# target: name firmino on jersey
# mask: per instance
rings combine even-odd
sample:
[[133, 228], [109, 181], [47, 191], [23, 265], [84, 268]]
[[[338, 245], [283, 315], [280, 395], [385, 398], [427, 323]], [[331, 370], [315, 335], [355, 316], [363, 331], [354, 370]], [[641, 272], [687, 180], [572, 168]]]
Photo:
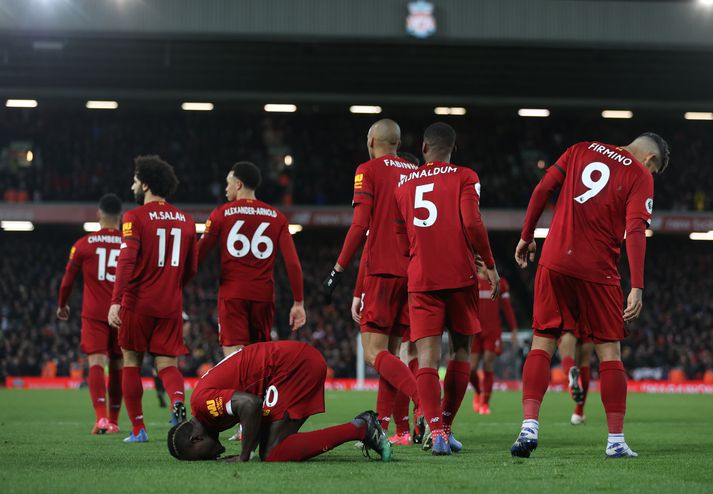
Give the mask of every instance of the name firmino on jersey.
[[186, 221], [186, 218], [184, 214], [170, 211], [159, 211], [155, 212], [149, 212], [149, 220], [165, 220], [182, 221]]
[[624, 165], [628, 166], [632, 164], [632, 159], [618, 153], [601, 144], [594, 142], [587, 148], [604, 155], [611, 159], [615, 160]]
[[250, 206], [240, 206], [236, 207], [232, 207], [228, 208], [224, 211], [224, 217], [238, 214], [251, 215], [256, 215], [267, 216], [275, 218], [277, 215], [277, 211], [270, 209], [261, 207], [257, 208]]
[[420, 178], [428, 177], [432, 177], [440, 174], [453, 173], [458, 171], [458, 167], [446, 166], [438, 167], [424, 169], [402, 176], [402, 177], [399, 183], [399, 187], [409, 181]]

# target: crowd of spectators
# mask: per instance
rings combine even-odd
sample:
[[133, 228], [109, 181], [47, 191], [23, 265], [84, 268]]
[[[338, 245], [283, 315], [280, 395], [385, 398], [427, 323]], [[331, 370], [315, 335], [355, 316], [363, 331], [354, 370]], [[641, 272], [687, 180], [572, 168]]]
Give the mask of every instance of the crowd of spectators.
[[[263, 199], [276, 204], [345, 205], [350, 201], [354, 168], [367, 159], [366, 132], [376, 117], [308, 111], [285, 115], [237, 112], [194, 113], [190, 112], [121, 110], [113, 112], [69, 111], [65, 109], [41, 108], [30, 110], [2, 110], [0, 121], [0, 188], [6, 200], [55, 201], [94, 201], [105, 192], [117, 192], [129, 201], [133, 156], [158, 153], [175, 166], [182, 183], [176, 198], [177, 202], [216, 203], [222, 200], [225, 174], [236, 160], [252, 160], [262, 168], [266, 181], [260, 192]], [[708, 137], [712, 123], [657, 118], [616, 121], [584, 117], [572, 112], [541, 120], [474, 112], [463, 117], [444, 117], [457, 129], [458, 139], [454, 162], [474, 168], [481, 175], [484, 207], [519, 208], [526, 206], [533, 187], [545, 167], [554, 162], [568, 146], [578, 141], [593, 140], [624, 144], [643, 131], [657, 131], [669, 141], [672, 151], [672, 164], [666, 175], [656, 181], [656, 210], [712, 210], [710, 192], [713, 188], [713, 144]], [[437, 116], [394, 112], [388, 115], [398, 120], [402, 129], [402, 149], [420, 157], [421, 133]], [[33, 151], [29, 162], [27, 151]]]
[[[68, 322], [58, 321], [55, 316], [58, 287], [71, 244], [82, 233], [74, 227], [43, 227], [32, 233], [0, 234], [0, 383], [7, 376], [40, 375], [51, 366], [53, 374], [61, 376], [80, 374], [84, 365], [79, 349], [81, 294], [81, 282], [77, 282], [71, 301], [72, 314]], [[713, 269], [710, 246], [683, 238], [659, 235], [650, 239], [647, 257], [647, 279], [643, 315], [630, 328], [630, 334], [623, 346], [624, 363], [634, 376], [665, 378], [671, 369], [680, 369], [689, 379], [699, 379], [713, 367], [713, 279], [707, 276]], [[339, 229], [307, 230], [294, 236], [303, 266], [308, 320], [306, 327], [291, 335], [287, 320], [292, 299], [284, 270], [281, 265], [276, 269], [277, 307], [273, 336], [282, 339], [293, 338], [308, 342], [321, 351], [335, 377], [354, 377], [356, 367], [356, 338], [358, 330], [349, 313], [357, 261], [348, 269], [343, 284], [336, 290], [333, 305], [325, 305], [320, 293], [320, 284], [337, 257], [344, 231]], [[215, 257], [202, 265], [197, 277], [185, 290], [184, 306], [190, 317], [190, 328], [184, 333], [191, 353], [180, 360], [185, 375], [196, 375], [204, 364], [213, 364], [223, 357], [217, 342], [217, 319], [216, 302], [219, 265]], [[518, 322], [523, 329], [528, 328], [531, 312], [533, 270], [519, 271], [511, 261], [512, 249], [517, 236], [512, 234], [492, 234], [492, 244], [502, 272], [510, 282]], [[507, 352], [498, 370], [501, 378], [516, 376], [511, 359], [517, 356], [505, 345]]]

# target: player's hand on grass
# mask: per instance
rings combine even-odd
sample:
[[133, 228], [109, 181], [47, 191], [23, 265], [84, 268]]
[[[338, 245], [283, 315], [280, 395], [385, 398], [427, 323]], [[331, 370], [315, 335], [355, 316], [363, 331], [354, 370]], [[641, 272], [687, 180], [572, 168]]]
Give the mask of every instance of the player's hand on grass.
[[488, 280], [491, 286], [491, 299], [495, 300], [499, 297], [500, 293], [500, 279], [499, 275], [495, 266], [491, 268], [487, 268], [486, 272]]
[[361, 297], [353, 297], [351, 308], [352, 317], [355, 322], [359, 324], [361, 317]]
[[306, 324], [306, 313], [304, 307], [304, 301], [299, 302], [294, 302], [289, 315], [289, 324], [292, 331], [296, 331]]
[[643, 306], [642, 297], [643, 293], [642, 289], [638, 288], [632, 288], [627, 300], [627, 306], [623, 313], [623, 317], [625, 322], [629, 322], [639, 317]]
[[116, 329], [119, 329], [121, 325], [121, 321], [119, 317], [120, 308], [120, 304], [111, 304], [108, 314], [108, 322], [110, 326]]
[[59, 306], [56, 312], [56, 315], [59, 320], [66, 321], [69, 319], [70, 311], [70, 307], [65, 305], [66, 306], [60, 307]]
[[522, 268], [527, 268], [528, 262], [534, 262], [537, 248], [536, 242], [534, 240], [528, 243], [521, 239], [520, 239], [515, 252], [515, 259], [518, 265]]
[[341, 282], [341, 279], [343, 274], [343, 270], [340, 266], [336, 265], [331, 271], [328, 277], [324, 281], [322, 285], [324, 290], [325, 300], [326, 304], [331, 304], [332, 300], [332, 296], [334, 291]]

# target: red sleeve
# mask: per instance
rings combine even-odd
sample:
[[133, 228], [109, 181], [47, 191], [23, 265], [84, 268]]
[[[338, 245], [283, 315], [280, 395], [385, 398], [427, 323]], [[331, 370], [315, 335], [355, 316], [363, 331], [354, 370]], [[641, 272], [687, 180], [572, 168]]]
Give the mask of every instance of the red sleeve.
[[354, 211], [352, 223], [345, 239], [342, 250], [337, 261], [342, 268], [346, 269], [353, 257], [355, 253], [365, 240], [369, 227], [371, 219], [371, 205], [364, 203], [356, 203], [354, 206]]
[[80, 270], [83, 261], [78, 241], [73, 246], [70, 251], [69, 259], [65, 269], [65, 272], [60, 284], [58, 306], [62, 307], [66, 306], [72, 291], [73, 284]]
[[517, 321], [512, 307], [508, 283], [501, 277], [501, 292], [499, 302], [500, 307], [503, 312], [505, 316], [506, 321], [512, 332], [517, 330]]
[[360, 165], [355, 172], [353, 198], [352, 203], [353, 205], [360, 204], [367, 204], [370, 208], [373, 203], [374, 193], [374, 184], [371, 176], [370, 169], [366, 166]]
[[218, 209], [215, 209], [211, 214], [205, 225], [205, 230], [198, 242], [197, 249], [197, 261], [198, 265], [202, 264], [206, 258], [215, 246], [219, 239], [220, 231], [220, 226]]
[[360, 298], [363, 293], [364, 279], [366, 275], [366, 260], [368, 256], [368, 236], [361, 254], [360, 262], [354, 292], [354, 297]]
[[301, 302], [304, 300], [303, 284], [303, 274], [300, 261], [297, 253], [296, 248], [287, 224], [285, 223], [280, 233], [279, 246], [285, 265], [294, 301]]
[[190, 238], [189, 251], [186, 260], [187, 264], [184, 270], [183, 281], [183, 286], [186, 286], [196, 274], [198, 269], [198, 256], [199, 254], [195, 231], [195, 225], [193, 222], [191, 225], [193, 232]]
[[487, 231], [481, 217], [479, 209], [480, 183], [477, 175], [473, 172], [465, 177], [461, 190], [460, 211], [463, 224], [468, 240], [470, 244], [477, 254], [479, 254], [488, 268], [492, 268], [495, 264], [489, 242]]
[[408, 258], [410, 255], [410, 245], [408, 237], [408, 233], [403, 215], [397, 198], [395, 196], [396, 204], [396, 209], [395, 227], [397, 238], [397, 245], [400, 252]]
[[534, 237], [534, 231], [541, 216], [552, 194], [562, 185], [565, 175], [563, 168], [557, 165], [554, 165], [549, 168], [544, 176], [533, 191], [527, 210], [521, 235], [521, 239], [528, 243], [532, 241]]
[[120, 249], [120, 253], [116, 270], [116, 276], [112, 294], [111, 304], [120, 304], [124, 293], [133, 275], [137, 257], [140, 246], [140, 237], [141, 227], [130, 211], [124, 214], [124, 221], [122, 227], [122, 243]]
[[627, 200], [626, 211], [626, 246], [631, 278], [631, 287], [644, 289], [644, 272], [646, 245], [645, 230], [650, 221], [653, 210], [653, 176], [645, 171], [634, 184]]

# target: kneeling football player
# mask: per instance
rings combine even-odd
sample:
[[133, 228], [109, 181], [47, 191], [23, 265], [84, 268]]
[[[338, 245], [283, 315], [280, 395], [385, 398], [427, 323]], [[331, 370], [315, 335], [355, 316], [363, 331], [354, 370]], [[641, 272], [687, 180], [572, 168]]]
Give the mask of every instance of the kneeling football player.
[[190, 421], [181, 423], [171, 429], [168, 435], [168, 448], [171, 455], [180, 460], [215, 460], [226, 451], [219, 440], [219, 433], [240, 423], [243, 428], [242, 453], [238, 456], [226, 458], [232, 461], [248, 461], [253, 451], [259, 447], [259, 456], [264, 461], [302, 461], [314, 457], [348, 441], [362, 440], [365, 447], [374, 451], [385, 461], [391, 460], [391, 446], [373, 411], [361, 413], [352, 421], [341, 425], [304, 433], [297, 433], [309, 416], [324, 412], [324, 386], [327, 367], [323, 357], [316, 349], [302, 342], [279, 341], [253, 344], [245, 347], [228, 356], [201, 377], [192, 395], [191, 408], [194, 416]]

